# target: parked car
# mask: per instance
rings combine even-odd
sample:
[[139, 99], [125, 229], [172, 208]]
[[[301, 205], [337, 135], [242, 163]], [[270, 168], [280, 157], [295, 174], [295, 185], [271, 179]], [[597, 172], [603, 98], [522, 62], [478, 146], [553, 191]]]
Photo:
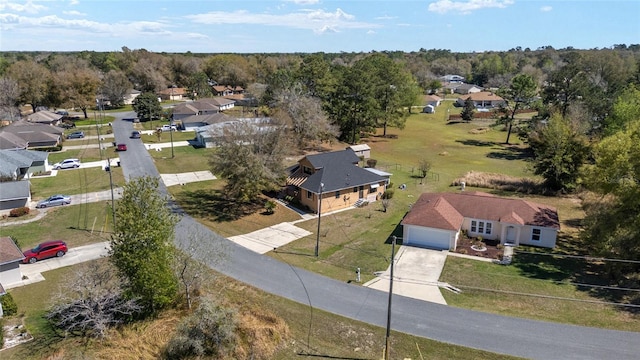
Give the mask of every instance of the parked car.
[[164, 132], [167, 131], [176, 131], [177, 129], [178, 128], [174, 125], [170, 125], [164, 124], [166, 125], [163, 125], [159, 128], [158, 129]]
[[76, 168], [80, 167], [80, 161], [81, 160], [73, 158], [75, 159], [66, 159], [59, 163], [53, 164], [53, 168], [57, 170], [62, 169]]
[[73, 132], [67, 135], [67, 139], [73, 139], [80, 138], [84, 138], [84, 136], [85, 136], [83, 131], [75, 131], [77, 132]]
[[69, 115], [68, 111], [64, 110], [59, 110], [55, 112], [56, 114], [64, 116], [69, 116]]
[[117, 151], [126, 151], [127, 149], [127, 148], [126, 144], [122, 143], [118, 144], [117, 143], [116, 150]]
[[50, 196], [50, 197], [37, 203], [36, 208], [44, 208], [52, 206], [57, 206], [61, 205], [70, 204], [71, 200], [70, 196], [58, 194], [56, 195]]
[[138, 131], [132, 131], [130, 138], [135, 139], [140, 139], [141, 137], [141, 133]]
[[24, 256], [23, 263], [29, 263], [33, 264], [40, 260], [53, 257], [62, 257], [68, 250], [67, 246], [65, 242], [60, 240], [56, 240], [54, 241], [50, 241], [44, 242], [40, 244], [34, 248], [23, 252]]

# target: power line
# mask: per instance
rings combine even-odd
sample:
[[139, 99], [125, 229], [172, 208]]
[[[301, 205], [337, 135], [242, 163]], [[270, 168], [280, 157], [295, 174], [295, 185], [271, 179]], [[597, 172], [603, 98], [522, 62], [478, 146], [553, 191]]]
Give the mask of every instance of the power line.
[[555, 253], [548, 253], [532, 252], [521, 250], [515, 250], [516, 253], [528, 254], [537, 255], [552, 256], [559, 257], [572, 258], [583, 259], [593, 261], [607, 261], [616, 262], [629, 263], [640, 264], [640, 261], [636, 260], [632, 260], [618, 259], [611, 258], [593, 257], [587, 256], [571, 255]]

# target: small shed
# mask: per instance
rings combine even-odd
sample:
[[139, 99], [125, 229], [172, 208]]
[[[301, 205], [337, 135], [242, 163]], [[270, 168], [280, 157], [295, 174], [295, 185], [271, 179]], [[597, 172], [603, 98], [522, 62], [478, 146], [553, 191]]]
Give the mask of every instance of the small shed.
[[22, 276], [19, 265], [24, 258], [22, 251], [17, 246], [11, 237], [0, 237], [0, 283], [6, 286], [20, 282], [22, 280]]
[[431, 114], [435, 113], [435, 107], [432, 105], [426, 105], [423, 109], [423, 111], [421, 112]]
[[362, 159], [369, 159], [370, 157], [370, 147], [366, 144], [359, 144], [355, 145], [352, 145], [348, 147], [348, 149], [352, 149], [356, 155], [357, 156]]

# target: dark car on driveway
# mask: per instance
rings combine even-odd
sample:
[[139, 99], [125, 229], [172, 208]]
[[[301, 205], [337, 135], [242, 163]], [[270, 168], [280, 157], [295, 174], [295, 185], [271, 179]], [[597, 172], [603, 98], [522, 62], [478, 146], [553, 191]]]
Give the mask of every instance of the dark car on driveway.
[[66, 195], [57, 194], [57, 195], [50, 196], [50, 197], [37, 203], [36, 208], [44, 208], [52, 206], [56, 206], [70, 204], [71, 202], [71, 197]]
[[135, 139], [140, 139], [141, 137], [141, 133], [138, 131], [132, 131], [130, 138]]
[[76, 131], [78, 132], [73, 132], [67, 135], [67, 139], [71, 139], [84, 138], [84, 136], [85, 136], [83, 131]]
[[40, 260], [53, 257], [62, 257], [68, 250], [67, 246], [65, 242], [60, 240], [56, 240], [54, 241], [50, 241], [44, 242], [40, 244], [34, 248], [23, 252], [24, 256], [23, 263], [29, 263], [33, 264]]

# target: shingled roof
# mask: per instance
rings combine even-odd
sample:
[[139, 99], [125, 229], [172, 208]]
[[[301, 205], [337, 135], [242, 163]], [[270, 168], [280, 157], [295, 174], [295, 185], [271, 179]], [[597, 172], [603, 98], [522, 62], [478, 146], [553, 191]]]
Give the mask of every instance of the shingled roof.
[[305, 175], [300, 167], [295, 168], [288, 180], [288, 184], [292, 184], [314, 193], [318, 193], [320, 189], [320, 184], [324, 184], [323, 192], [335, 191], [370, 184], [376, 184], [386, 180], [386, 178], [362, 168], [357, 165], [360, 160], [353, 150], [349, 148], [344, 150], [305, 156], [308, 162], [309, 161], [316, 171], [311, 175]]
[[11, 237], [0, 237], [0, 265], [2, 265], [15, 262], [20, 261], [24, 258], [22, 251], [17, 247]]
[[402, 221], [402, 225], [413, 225], [450, 230], [459, 230], [464, 218], [470, 218], [516, 224], [537, 226], [558, 229], [560, 228], [557, 211], [554, 207], [514, 198], [503, 198], [484, 193], [478, 192], [474, 193], [428, 193], [422, 194]]

